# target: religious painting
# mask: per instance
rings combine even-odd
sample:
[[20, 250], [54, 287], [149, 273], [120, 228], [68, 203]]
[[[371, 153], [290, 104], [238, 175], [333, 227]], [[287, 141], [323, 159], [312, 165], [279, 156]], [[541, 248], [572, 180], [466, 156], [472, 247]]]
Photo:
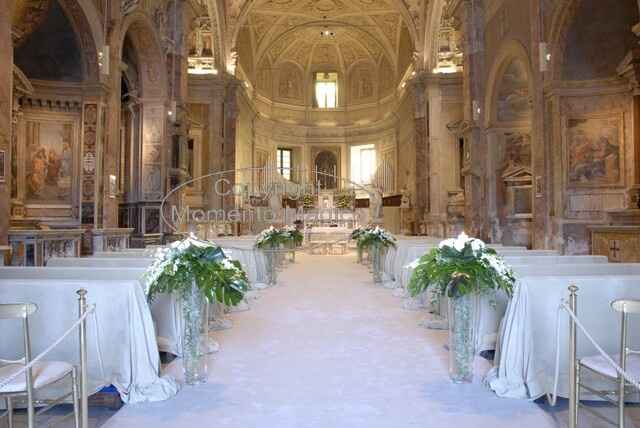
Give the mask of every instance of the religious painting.
[[361, 100], [373, 97], [374, 93], [374, 84], [373, 86], [374, 77], [372, 73], [373, 65], [362, 65], [364, 66], [359, 66], [351, 73], [351, 96], [353, 100]]
[[6, 181], [6, 168], [5, 163], [6, 161], [5, 156], [5, 152], [4, 150], [0, 150], [0, 183], [2, 183]]
[[531, 140], [529, 134], [517, 133], [505, 133], [505, 150], [504, 159], [505, 167], [508, 167], [517, 165], [531, 167]]
[[49, 204], [71, 204], [73, 173], [73, 151], [75, 146], [74, 123], [62, 121], [27, 121], [27, 134], [25, 162], [27, 199], [32, 203]]
[[503, 75], [498, 88], [497, 97], [497, 119], [501, 122], [515, 122], [529, 119], [531, 114], [532, 109], [529, 91], [529, 81], [527, 67], [523, 61], [516, 59], [510, 63]]
[[566, 144], [567, 182], [570, 187], [604, 187], [621, 186], [624, 182], [624, 153], [623, 142], [624, 134], [622, 113], [605, 116], [583, 117], [568, 118], [566, 122]]
[[282, 66], [280, 73], [279, 86], [279, 96], [283, 98], [292, 99], [300, 99], [302, 96], [301, 90], [302, 80], [300, 72], [294, 64], [286, 64]]

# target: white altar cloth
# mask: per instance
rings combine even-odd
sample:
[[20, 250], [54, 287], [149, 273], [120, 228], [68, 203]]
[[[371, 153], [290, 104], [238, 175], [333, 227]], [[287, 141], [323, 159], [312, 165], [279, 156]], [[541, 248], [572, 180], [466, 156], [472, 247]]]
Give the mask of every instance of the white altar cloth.
[[[89, 392], [94, 393], [104, 386], [112, 384], [117, 388], [124, 402], [129, 403], [165, 400], [175, 395], [179, 389], [173, 378], [159, 377], [160, 367], [158, 348], [152, 318], [142, 289], [138, 280], [101, 280], [97, 278], [88, 280], [76, 279], [18, 279], [7, 271], [5, 280], [0, 269], [0, 302], [28, 302], [37, 304], [39, 309], [31, 320], [33, 353], [37, 354], [59, 337], [77, 318], [77, 290], [83, 288], [88, 291], [87, 297], [89, 304], [96, 304], [97, 334], [96, 324], [90, 316], [88, 323], [88, 350]], [[4, 329], [0, 354], [5, 358], [17, 358], [22, 356], [22, 337], [20, 328]], [[79, 363], [77, 335], [72, 334], [49, 355], [48, 359]], [[99, 350], [103, 359], [104, 377], [101, 372], [98, 357]]]
[[[487, 377], [487, 381], [496, 394], [502, 397], [526, 399], [535, 399], [553, 390], [555, 363], [556, 313], [561, 300], [568, 297], [568, 286], [575, 283], [578, 287], [578, 316], [585, 327], [604, 350], [611, 355], [619, 351], [619, 315], [610, 308], [610, 302], [621, 298], [640, 299], [640, 275], [603, 275], [584, 276], [569, 273], [564, 275], [555, 274], [550, 276], [526, 277], [519, 281], [515, 294], [509, 305], [500, 329], [499, 350], [494, 361], [495, 366]], [[558, 392], [560, 396], [567, 397], [569, 390], [568, 367], [568, 316], [563, 312], [560, 317], [560, 377]], [[583, 335], [578, 334], [578, 358], [596, 354], [595, 350]], [[630, 347], [637, 347], [640, 342], [640, 329], [630, 329]], [[600, 385], [589, 378], [584, 381], [596, 387]]]

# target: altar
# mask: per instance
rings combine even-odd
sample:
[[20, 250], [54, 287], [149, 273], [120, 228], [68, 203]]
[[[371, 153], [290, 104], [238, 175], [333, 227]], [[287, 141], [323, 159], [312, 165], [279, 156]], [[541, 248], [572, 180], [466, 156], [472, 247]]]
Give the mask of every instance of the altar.
[[347, 251], [352, 229], [344, 227], [307, 227], [304, 232], [305, 242], [311, 253], [327, 255], [344, 255]]

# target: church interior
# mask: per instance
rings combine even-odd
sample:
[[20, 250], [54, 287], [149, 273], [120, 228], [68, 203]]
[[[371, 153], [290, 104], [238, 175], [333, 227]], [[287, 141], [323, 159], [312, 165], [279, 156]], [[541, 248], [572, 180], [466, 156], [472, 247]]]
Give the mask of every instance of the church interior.
[[[0, 0], [0, 121], [0, 322], [8, 340], [0, 339], [0, 426], [46, 426], [71, 410], [62, 427], [187, 427], [207, 424], [234, 427], [470, 427], [488, 424], [497, 427], [640, 427], [640, 358], [634, 347], [633, 315], [640, 309], [640, 207], [640, 3], [635, 0]], [[149, 294], [149, 284], [166, 285], [153, 270], [185, 248], [218, 248], [225, 262], [239, 265], [242, 298], [237, 302], [219, 288], [200, 305], [199, 360], [206, 360], [205, 380], [190, 382], [189, 313], [184, 294]], [[462, 264], [449, 272], [450, 283], [436, 301], [430, 291], [412, 292], [430, 274], [427, 257], [442, 263], [443, 248], [456, 248], [465, 264], [472, 255], [511, 284], [494, 280], [490, 297], [478, 292], [473, 307], [471, 382], [451, 382], [458, 320], [452, 290]], [[617, 395], [614, 407], [582, 383], [604, 370]], [[42, 415], [47, 386], [66, 377], [72, 392]], [[267, 238], [296, 230], [301, 241], [263, 247]], [[481, 255], [485, 249], [507, 267], [502, 269]], [[202, 274], [189, 267], [189, 283], [198, 284]], [[380, 244], [366, 244], [361, 232]]]

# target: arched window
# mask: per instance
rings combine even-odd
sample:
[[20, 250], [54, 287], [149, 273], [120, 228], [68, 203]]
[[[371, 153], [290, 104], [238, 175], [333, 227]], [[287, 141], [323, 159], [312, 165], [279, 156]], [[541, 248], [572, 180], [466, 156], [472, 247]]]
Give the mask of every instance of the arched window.
[[328, 73], [322, 72], [320, 73], [316, 73], [315, 78], [315, 102], [317, 107], [323, 109], [334, 109], [337, 107], [338, 89], [338, 73]]

